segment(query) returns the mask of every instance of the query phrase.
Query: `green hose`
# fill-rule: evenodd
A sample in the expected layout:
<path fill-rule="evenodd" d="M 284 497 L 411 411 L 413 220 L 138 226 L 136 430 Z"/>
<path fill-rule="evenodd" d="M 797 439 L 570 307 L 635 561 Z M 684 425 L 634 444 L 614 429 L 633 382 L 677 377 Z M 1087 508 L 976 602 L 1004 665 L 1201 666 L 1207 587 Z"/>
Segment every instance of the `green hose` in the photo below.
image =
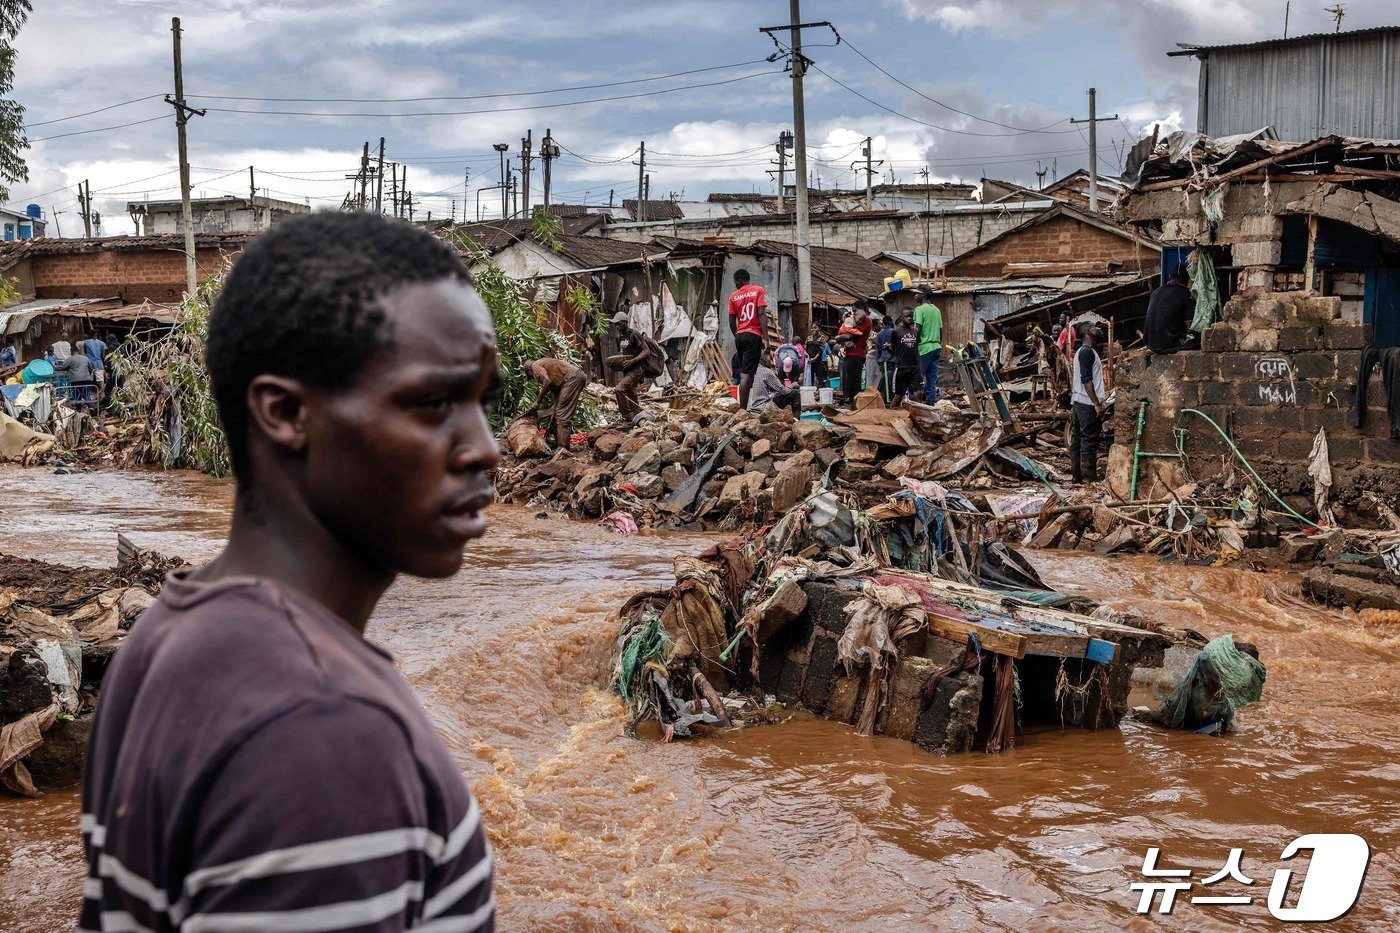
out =
<path fill-rule="evenodd" d="M 1319 529 L 1324 528 L 1299 513 L 1289 505 L 1266 483 L 1261 478 L 1230 437 L 1210 416 L 1194 408 L 1182 409 L 1182 414 L 1193 414 L 1202 418 L 1216 430 L 1225 441 L 1235 455 L 1262 489 L 1266 492 L 1290 515 L 1310 526 Z"/>

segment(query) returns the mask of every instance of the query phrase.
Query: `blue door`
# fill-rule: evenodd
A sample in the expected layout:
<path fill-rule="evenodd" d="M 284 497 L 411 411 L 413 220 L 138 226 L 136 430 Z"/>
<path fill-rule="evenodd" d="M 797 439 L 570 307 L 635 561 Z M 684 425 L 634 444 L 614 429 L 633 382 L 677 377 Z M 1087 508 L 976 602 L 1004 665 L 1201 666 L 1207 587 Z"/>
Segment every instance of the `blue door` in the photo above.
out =
<path fill-rule="evenodd" d="M 1363 321 L 1374 325 L 1374 344 L 1379 347 L 1400 346 L 1400 268 L 1383 267 L 1367 269 L 1363 314 Z"/>

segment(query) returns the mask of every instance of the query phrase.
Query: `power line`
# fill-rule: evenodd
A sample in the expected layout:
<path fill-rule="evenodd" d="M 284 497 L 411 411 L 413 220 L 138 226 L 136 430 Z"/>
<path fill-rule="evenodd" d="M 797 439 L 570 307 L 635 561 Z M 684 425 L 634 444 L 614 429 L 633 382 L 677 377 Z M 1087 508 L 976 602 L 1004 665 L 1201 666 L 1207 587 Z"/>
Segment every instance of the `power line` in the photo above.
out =
<path fill-rule="evenodd" d="M 143 120 L 120 124 L 60 134 L 29 140 L 30 144 L 44 141 L 113 130 L 136 126 L 162 120 L 168 119 L 168 115 L 162 115 Z"/>
<path fill-rule="evenodd" d="M 997 121 L 954 107 L 919 90 L 891 73 L 863 53 L 848 40 L 842 37 L 844 44 L 874 68 L 898 84 L 928 101 L 955 113 L 989 124 L 1017 131 L 1018 134 L 1040 133 L 1064 122 L 1064 119 L 1036 128 L 1019 127 Z M 995 135 L 1017 135 L 1015 134 L 991 134 Z"/>
<path fill-rule="evenodd" d="M 758 77 L 783 73 L 777 70 L 768 70 L 719 81 L 687 85 L 633 94 L 551 103 L 502 108 L 490 108 L 455 111 L 428 111 L 391 113 L 349 112 L 336 113 L 274 110 L 252 110 L 237 108 L 205 108 L 211 112 L 220 112 L 263 115 L 280 115 L 343 118 L 377 118 L 470 115 L 550 109 L 641 98 L 689 90 L 728 85 Z"/>
<path fill-rule="evenodd" d="M 258 102 L 343 103 L 391 103 L 474 100 L 543 95 L 630 85 L 765 63 L 766 58 L 749 61 L 706 67 L 668 74 L 619 81 L 541 90 L 471 95 L 398 98 L 303 98 L 251 97 L 224 95 L 189 95 L 190 98 Z"/>
<path fill-rule="evenodd" d="M 152 94 L 98 108 L 81 113 L 23 125 L 26 130 L 95 114 L 103 112 L 120 107 L 149 100 L 162 98 L 162 94 Z"/>

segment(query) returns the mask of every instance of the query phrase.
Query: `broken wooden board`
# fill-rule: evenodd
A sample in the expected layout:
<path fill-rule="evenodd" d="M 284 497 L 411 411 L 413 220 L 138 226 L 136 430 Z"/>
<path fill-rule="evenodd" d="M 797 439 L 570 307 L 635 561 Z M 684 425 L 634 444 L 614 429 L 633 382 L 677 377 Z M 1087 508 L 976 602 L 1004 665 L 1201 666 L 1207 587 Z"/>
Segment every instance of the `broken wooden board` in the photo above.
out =
<path fill-rule="evenodd" d="M 913 432 L 912 422 L 906 412 L 873 406 L 858 410 L 844 412 L 829 406 L 822 411 L 825 418 L 835 424 L 852 429 L 856 439 L 882 445 L 906 448 L 910 446 L 900 432 L 901 428 L 912 436 Z M 903 422 L 897 429 L 895 422 Z"/>
<path fill-rule="evenodd" d="M 919 478 L 941 479 L 956 473 L 970 465 L 999 443 L 1002 435 L 1002 425 L 993 423 L 976 425 L 960 436 L 944 444 L 934 452 L 932 463 L 927 475 Z"/>

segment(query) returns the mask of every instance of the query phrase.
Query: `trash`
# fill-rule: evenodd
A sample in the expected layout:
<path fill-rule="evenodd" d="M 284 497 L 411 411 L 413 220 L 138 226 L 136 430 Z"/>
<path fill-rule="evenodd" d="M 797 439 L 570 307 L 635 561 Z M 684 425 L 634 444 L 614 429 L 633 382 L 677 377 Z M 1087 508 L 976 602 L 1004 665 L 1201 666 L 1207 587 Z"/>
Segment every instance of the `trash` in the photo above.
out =
<path fill-rule="evenodd" d="M 615 511 L 599 520 L 598 524 L 610 526 L 620 533 L 627 535 L 637 534 L 639 530 L 635 520 L 628 513 L 621 511 Z"/>
<path fill-rule="evenodd" d="M 1236 711 L 1260 699 L 1266 678 L 1266 670 L 1252 645 L 1237 646 L 1231 635 L 1224 635 L 1209 642 L 1198 654 L 1186 677 L 1162 706 L 1151 717 L 1168 727 L 1203 732 L 1207 730 L 1226 732 L 1231 729 Z"/>
<path fill-rule="evenodd" d="M 546 457 L 550 455 L 550 448 L 545 438 L 541 435 L 538 420 L 532 417 L 520 417 L 511 422 L 507 429 L 507 445 L 512 454 L 517 457 Z"/>

